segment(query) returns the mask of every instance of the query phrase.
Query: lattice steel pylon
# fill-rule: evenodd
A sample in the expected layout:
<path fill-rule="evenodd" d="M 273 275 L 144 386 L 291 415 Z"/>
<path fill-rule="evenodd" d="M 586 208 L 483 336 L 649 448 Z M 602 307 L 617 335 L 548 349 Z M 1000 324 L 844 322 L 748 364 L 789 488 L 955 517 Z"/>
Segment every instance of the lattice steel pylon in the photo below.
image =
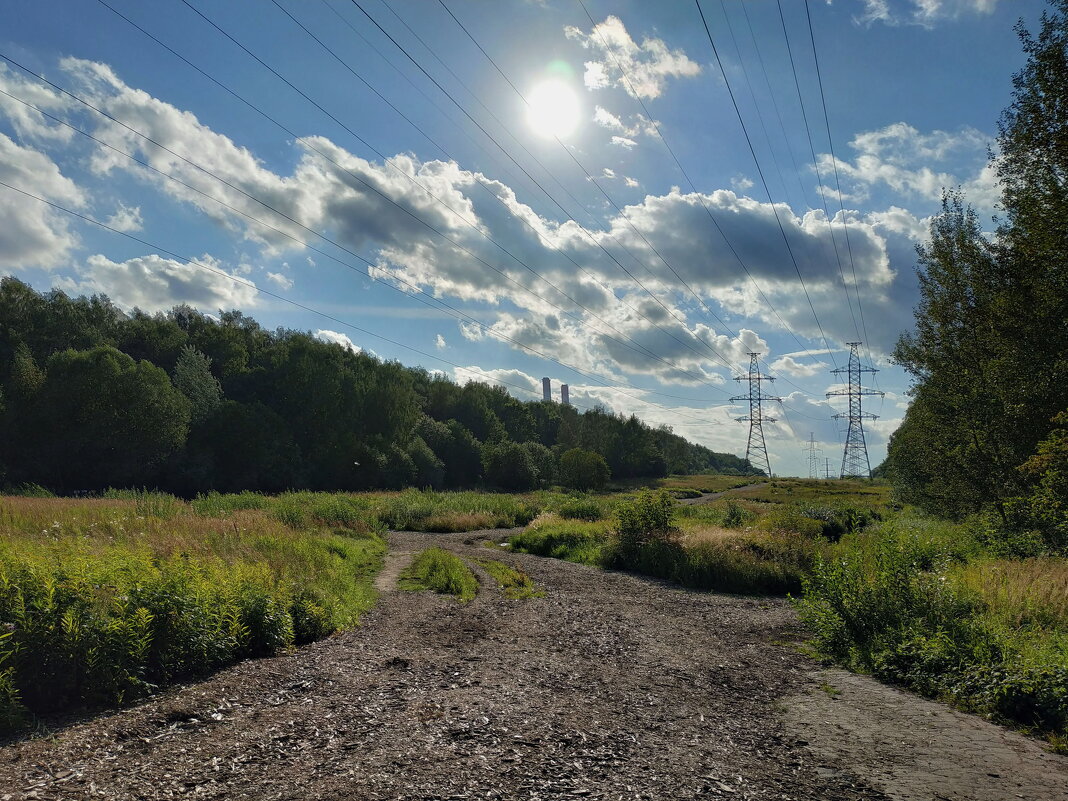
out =
<path fill-rule="evenodd" d="M 844 396 L 848 398 L 848 414 L 834 414 L 835 419 L 848 418 L 848 430 L 845 443 L 840 478 L 871 478 L 870 463 L 867 452 L 863 426 L 863 419 L 877 419 L 878 415 L 862 412 L 862 397 L 867 396 L 884 396 L 884 392 L 864 388 L 861 383 L 862 374 L 879 372 L 874 368 L 861 366 L 858 350 L 860 342 L 849 342 L 850 354 L 847 367 L 830 371 L 836 375 L 847 374 L 848 389 L 844 391 L 834 391 L 826 393 L 827 397 Z"/>
<path fill-rule="evenodd" d="M 810 432 L 810 439 L 806 445 L 802 450 L 808 455 L 809 478 L 819 478 L 819 455 L 822 454 L 822 450 L 817 448 L 814 438 L 814 432 Z"/>
<path fill-rule="evenodd" d="M 749 421 L 750 425 L 746 454 L 746 460 L 752 468 L 762 470 L 769 478 L 773 477 L 762 427 L 762 422 L 775 422 L 776 418 L 764 416 L 763 409 L 763 402 L 781 402 L 781 398 L 764 394 L 760 385 L 765 381 L 775 381 L 774 377 L 760 373 L 758 361 L 760 353 L 750 352 L 750 367 L 748 373 L 736 376 L 734 381 L 748 381 L 749 391 L 747 395 L 731 397 L 730 402 L 749 401 L 749 414 L 735 419 L 741 422 Z"/>

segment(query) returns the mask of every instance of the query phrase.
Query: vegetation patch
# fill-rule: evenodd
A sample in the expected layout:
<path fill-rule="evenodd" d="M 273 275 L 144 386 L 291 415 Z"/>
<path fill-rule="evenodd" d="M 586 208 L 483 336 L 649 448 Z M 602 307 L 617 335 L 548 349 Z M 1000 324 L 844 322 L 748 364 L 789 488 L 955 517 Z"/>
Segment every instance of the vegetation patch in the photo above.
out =
<path fill-rule="evenodd" d="M 577 520 L 565 520 L 552 515 L 537 518 L 526 530 L 509 538 L 510 545 L 514 551 L 556 558 L 588 565 L 603 566 L 605 559 L 605 551 L 612 541 L 609 531 L 611 525 L 608 521 L 588 522 Z"/>
<path fill-rule="evenodd" d="M 478 558 L 477 563 L 481 566 L 494 578 L 505 597 L 512 599 L 522 599 L 544 597 L 545 593 L 533 580 L 530 576 L 523 571 L 498 561 Z"/>
<path fill-rule="evenodd" d="M 401 589 L 412 591 L 422 591 L 427 590 L 442 594 L 454 595 L 460 602 L 467 602 L 475 598 L 478 591 L 478 581 L 472 571 L 458 556 L 440 548 L 430 548 L 417 555 L 410 566 L 401 575 L 399 585 Z"/>
<path fill-rule="evenodd" d="M 9 728 L 40 714 L 127 703 L 171 682 L 199 676 L 245 657 L 268 655 L 354 625 L 375 600 L 370 581 L 381 565 L 385 543 L 375 534 L 313 524 L 298 531 L 262 510 L 235 510 L 225 517 L 198 516 L 190 505 L 166 495 L 112 493 L 112 497 L 94 500 L 4 498 L 0 505 L 0 724 Z"/>
<path fill-rule="evenodd" d="M 965 527 L 946 524 L 925 527 L 884 524 L 868 534 L 846 536 L 829 557 L 819 557 L 804 584 L 804 597 L 796 603 L 802 618 L 814 632 L 814 644 L 820 653 L 851 668 L 1022 727 L 1063 743 L 1068 731 L 1068 604 L 1064 601 L 1068 572 L 1063 559 L 1037 559 L 1018 562 L 990 558 L 968 543 Z"/>

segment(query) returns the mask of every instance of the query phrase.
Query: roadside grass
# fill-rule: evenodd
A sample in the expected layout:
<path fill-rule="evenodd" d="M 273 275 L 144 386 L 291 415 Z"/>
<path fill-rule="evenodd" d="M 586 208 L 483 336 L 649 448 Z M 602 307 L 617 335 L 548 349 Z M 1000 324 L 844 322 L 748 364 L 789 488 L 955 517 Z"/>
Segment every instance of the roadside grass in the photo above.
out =
<path fill-rule="evenodd" d="M 457 556 L 440 548 L 430 548 L 417 555 L 410 566 L 401 575 L 398 585 L 401 589 L 409 591 L 422 591 L 427 590 L 442 594 L 454 595 L 460 602 L 468 602 L 477 595 L 479 583 L 477 579 L 469 567 Z"/>
<path fill-rule="evenodd" d="M 846 535 L 826 558 L 819 558 L 805 582 L 804 597 L 796 602 L 801 618 L 813 632 L 816 651 L 823 657 L 929 696 L 1048 737 L 1055 749 L 1068 742 L 1068 561 L 1052 557 L 1016 560 L 992 558 L 971 540 L 966 526 L 905 515 L 859 534 Z"/>
<path fill-rule="evenodd" d="M 325 525 L 310 519 L 306 528 L 294 529 L 264 509 L 237 509 L 219 518 L 197 514 L 192 505 L 169 496 L 144 492 L 93 499 L 7 497 L 0 500 L 0 670 L 0 726 L 14 727 L 38 714 L 127 703 L 171 682 L 199 676 L 242 658 L 272 654 L 355 624 L 376 598 L 370 581 L 380 567 L 386 544 L 376 533 Z"/>
<path fill-rule="evenodd" d="M 481 566 L 493 577 L 502 593 L 509 599 L 523 599 L 544 597 L 545 593 L 533 580 L 530 576 L 523 571 L 496 560 L 482 559 L 475 560 Z"/>

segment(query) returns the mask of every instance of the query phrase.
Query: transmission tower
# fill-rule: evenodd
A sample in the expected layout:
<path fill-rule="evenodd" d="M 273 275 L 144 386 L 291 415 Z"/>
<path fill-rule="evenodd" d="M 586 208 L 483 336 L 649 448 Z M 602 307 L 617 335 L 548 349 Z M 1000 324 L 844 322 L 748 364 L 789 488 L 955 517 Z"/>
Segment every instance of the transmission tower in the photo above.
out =
<path fill-rule="evenodd" d="M 748 401 L 750 414 L 736 419 L 741 422 L 749 421 L 750 427 L 745 460 L 755 469 L 763 470 L 770 479 L 772 474 L 762 426 L 763 422 L 775 422 L 776 418 L 764 416 L 763 402 L 781 402 L 781 398 L 764 394 L 761 387 L 762 382 L 775 380 L 774 377 L 760 373 L 758 361 L 760 353 L 750 352 L 750 365 L 748 373 L 737 376 L 733 379 L 740 382 L 747 381 L 749 390 L 748 395 L 731 397 L 730 402 Z"/>
<path fill-rule="evenodd" d="M 829 457 L 825 461 L 825 473 L 824 478 L 828 480 L 832 478 L 831 469 L 831 463 Z"/>
<path fill-rule="evenodd" d="M 876 368 L 862 367 L 858 352 L 859 342 L 851 342 L 848 366 L 830 371 L 838 376 L 846 373 L 848 381 L 848 390 L 828 392 L 826 397 L 843 396 L 848 397 L 848 414 L 834 414 L 835 419 L 848 418 L 848 428 L 843 455 L 840 478 L 870 478 L 871 474 L 869 458 L 867 452 L 863 426 L 863 419 L 877 419 L 877 415 L 862 412 L 862 397 L 867 396 L 884 396 L 883 392 L 862 387 L 861 378 L 863 373 L 876 373 Z"/>
<path fill-rule="evenodd" d="M 806 446 L 802 449 L 808 456 L 809 478 L 819 478 L 819 455 L 822 454 L 822 450 L 817 448 L 814 438 L 814 433 L 810 431 L 810 439 Z"/>

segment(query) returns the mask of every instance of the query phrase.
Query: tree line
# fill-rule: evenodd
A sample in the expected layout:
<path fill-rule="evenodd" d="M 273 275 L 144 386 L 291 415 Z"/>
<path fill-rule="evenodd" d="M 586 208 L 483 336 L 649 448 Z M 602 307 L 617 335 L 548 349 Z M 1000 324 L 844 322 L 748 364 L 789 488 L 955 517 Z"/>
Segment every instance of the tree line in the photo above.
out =
<path fill-rule="evenodd" d="M 462 386 L 442 376 L 321 341 L 305 331 L 268 330 L 237 310 L 213 317 L 181 305 L 164 314 L 124 313 L 103 296 L 71 298 L 59 291 L 40 293 L 12 277 L 0 283 L 0 485 L 37 484 L 64 493 L 134 486 L 156 487 L 187 496 L 208 491 L 359 490 L 413 486 L 439 488 L 490 486 L 519 491 L 557 483 L 583 488 L 602 486 L 608 480 L 706 471 L 750 473 L 746 461 L 689 442 L 669 430 L 598 408 L 584 412 L 552 402 L 520 402 L 499 387 L 474 382 Z"/>
<path fill-rule="evenodd" d="M 930 241 L 919 249 L 920 302 L 916 310 L 916 329 L 900 338 L 893 357 L 914 377 L 911 404 L 901 426 L 891 439 L 885 470 L 905 500 L 956 519 L 977 515 L 1002 534 L 1015 534 L 1017 542 L 1040 542 L 1057 549 L 1068 549 L 1068 0 L 1051 0 L 1037 36 L 1016 25 L 1028 62 L 1013 78 L 1012 102 L 999 120 L 997 148 L 991 162 L 1000 181 L 1001 197 L 997 230 L 990 237 L 960 191 L 945 194 L 942 212 L 932 223 Z"/>

